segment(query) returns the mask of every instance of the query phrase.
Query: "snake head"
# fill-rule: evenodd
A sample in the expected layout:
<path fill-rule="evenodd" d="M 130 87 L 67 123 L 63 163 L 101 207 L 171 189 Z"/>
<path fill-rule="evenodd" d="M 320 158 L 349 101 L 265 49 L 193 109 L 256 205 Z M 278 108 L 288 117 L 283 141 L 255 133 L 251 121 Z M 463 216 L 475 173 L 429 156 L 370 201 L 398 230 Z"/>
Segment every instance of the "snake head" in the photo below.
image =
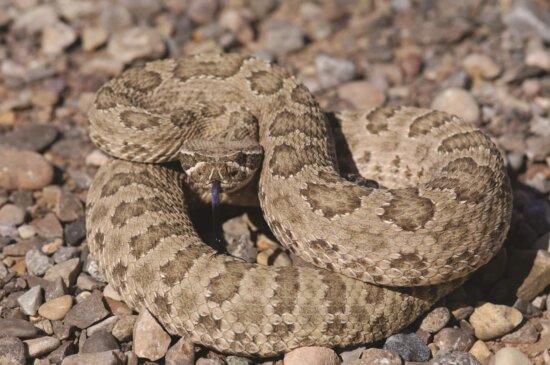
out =
<path fill-rule="evenodd" d="M 235 141 L 205 140 L 194 139 L 185 141 L 179 151 L 179 160 L 184 170 L 190 181 L 195 187 L 209 191 L 213 181 L 220 181 L 222 191 L 229 193 L 236 191 L 245 186 L 253 177 L 261 165 L 263 157 L 263 149 L 257 142 L 250 140 Z"/>

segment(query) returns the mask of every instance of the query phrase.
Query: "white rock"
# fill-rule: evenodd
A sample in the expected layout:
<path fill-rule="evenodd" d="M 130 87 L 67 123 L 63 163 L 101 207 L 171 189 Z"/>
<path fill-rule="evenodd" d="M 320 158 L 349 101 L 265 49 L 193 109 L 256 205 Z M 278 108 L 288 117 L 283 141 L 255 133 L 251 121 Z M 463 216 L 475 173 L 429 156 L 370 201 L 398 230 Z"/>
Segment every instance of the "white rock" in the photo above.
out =
<path fill-rule="evenodd" d="M 467 122 L 478 124 L 480 117 L 480 110 L 478 104 L 471 94 L 464 89 L 456 88 L 451 88 L 443 91 L 436 96 L 431 105 L 432 108 L 438 110 L 459 116 Z"/>

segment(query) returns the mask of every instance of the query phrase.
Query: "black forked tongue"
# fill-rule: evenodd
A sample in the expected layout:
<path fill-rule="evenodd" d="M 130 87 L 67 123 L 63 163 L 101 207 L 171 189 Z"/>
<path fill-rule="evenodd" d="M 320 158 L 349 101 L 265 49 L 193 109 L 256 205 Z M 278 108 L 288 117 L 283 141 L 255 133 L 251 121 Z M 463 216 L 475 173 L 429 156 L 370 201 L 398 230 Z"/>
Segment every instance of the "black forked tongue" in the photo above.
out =
<path fill-rule="evenodd" d="M 221 185 L 219 180 L 212 181 L 211 196 L 212 219 L 212 223 L 215 240 L 215 244 L 219 250 L 222 246 L 221 232 L 222 232 L 221 226 L 220 215 L 220 201 Z"/>

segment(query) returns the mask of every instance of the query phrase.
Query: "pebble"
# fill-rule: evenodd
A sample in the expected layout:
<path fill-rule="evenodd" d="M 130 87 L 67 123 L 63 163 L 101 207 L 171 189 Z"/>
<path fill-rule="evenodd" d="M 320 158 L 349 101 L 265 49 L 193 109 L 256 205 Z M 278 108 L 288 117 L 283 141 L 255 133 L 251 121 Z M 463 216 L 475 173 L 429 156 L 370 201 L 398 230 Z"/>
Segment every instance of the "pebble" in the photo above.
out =
<path fill-rule="evenodd" d="M 323 88 L 330 88 L 351 80 L 355 75 L 355 66 L 353 62 L 349 60 L 334 57 L 324 54 L 319 54 L 315 59 L 315 66 L 318 78 L 320 83 Z"/>
<path fill-rule="evenodd" d="M 359 359 L 359 364 L 363 364 L 367 365 L 372 364 L 397 365 L 401 365 L 402 361 L 399 354 L 395 351 L 391 350 L 386 350 L 374 348 L 370 348 L 365 350 L 362 355 L 360 361 Z"/>
<path fill-rule="evenodd" d="M 84 209 L 82 203 L 76 195 L 66 192 L 62 191 L 58 196 L 53 210 L 60 221 L 65 222 L 71 222 L 84 217 Z M 68 241 L 67 232 L 68 228 L 65 228 L 65 234 Z M 76 232 L 80 232 L 81 228 L 79 226 Z M 78 236 L 74 241 L 78 240 L 80 236 Z M 70 234 L 75 235 L 72 231 Z M 78 224 L 84 225 L 84 223 L 80 223 Z M 74 227 L 70 229 L 74 230 Z"/>
<path fill-rule="evenodd" d="M 50 320 L 60 320 L 64 318 L 68 312 L 72 308 L 73 298 L 69 295 L 64 295 L 47 301 L 39 307 L 38 312 L 41 316 Z"/>
<path fill-rule="evenodd" d="M 484 342 L 480 340 L 477 340 L 470 349 L 469 352 L 473 356 L 482 364 L 487 364 L 488 360 L 492 355 L 492 353 Z"/>
<path fill-rule="evenodd" d="M 337 91 L 339 98 L 350 103 L 353 108 L 360 109 L 369 109 L 381 106 L 385 103 L 386 97 L 383 91 L 368 81 L 352 81 L 343 84 L 338 87 Z"/>
<path fill-rule="evenodd" d="M 124 365 L 123 354 L 117 351 L 106 351 L 104 352 L 95 353 L 89 354 L 83 354 L 81 353 L 73 355 L 67 357 L 62 361 L 61 365 Z"/>
<path fill-rule="evenodd" d="M 65 240 L 68 245 L 74 246 L 80 244 L 86 236 L 85 218 L 82 217 L 77 220 L 65 226 L 64 233 Z"/>
<path fill-rule="evenodd" d="M 481 365 L 479 361 L 472 355 L 468 353 L 464 352 L 454 352 L 452 353 L 448 353 L 437 356 L 429 362 L 430 365 Z"/>
<path fill-rule="evenodd" d="M 35 315 L 43 301 L 42 290 L 41 286 L 34 286 L 18 298 L 17 301 L 23 313 L 31 316 Z"/>
<path fill-rule="evenodd" d="M 55 337 L 49 336 L 44 336 L 38 338 L 26 340 L 24 341 L 26 345 L 28 351 L 28 355 L 33 358 L 49 353 L 54 350 L 61 345 L 60 340 Z"/>
<path fill-rule="evenodd" d="M 58 21 L 58 17 L 57 13 L 52 5 L 41 5 L 39 6 L 31 7 L 17 17 L 13 25 L 13 29 L 31 34 L 37 33 L 41 31 L 49 25 L 54 24 Z"/>
<path fill-rule="evenodd" d="M 520 311 L 512 307 L 502 305 L 498 305 L 490 303 L 485 303 L 475 309 L 473 313 L 470 317 L 470 323 L 473 327 L 477 338 L 483 340 L 488 340 L 503 336 L 508 333 L 521 323 L 523 319 L 523 316 Z"/>
<path fill-rule="evenodd" d="M 165 52 L 165 43 L 161 34 L 153 28 L 143 27 L 136 27 L 127 29 L 113 35 L 108 42 L 107 50 L 113 58 L 124 63 L 130 63 L 139 59 L 153 59 L 160 58 Z"/>
<path fill-rule="evenodd" d="M 39 219 L 35 219 L 32 224 L 38 235 L 44 238 L 54 238 L 63 237 L 63 228 L 61 224 L 57 218 L 54 213 L 47 213 L 44 217 Z"/>
<path fill-rule="evenodd" d="M 55 238 L 45 244 L 41 247 L 41 251 L 46 254 L 49 255 L 57 253 L 60 248 L 62 247 L 63 241 L 61 238 Z M 54 258 L 53 262 L 56 262 L 55 257 Z M 67 260 L 62 260 L 65 261 Z"/>
<path fill-rule="evenodd" d="M 433 343 L 437 346 L 439 350 L 445 352 L 464 351 L 468 351 L 474 343 L 475 339 L 473 335 L 469 331 L 459 328 L 442 328 L 434 337 Z"/>
<path fill-rule="evenodd" d="M 95 279 L 84 273 L 81 273 L 78 277 L 76 282 L 76 286 L 81 289 L 90 291 L 95 289 L 99 289 L 103 287 L 104 283 L 100 282 Z"/>
<path fill-rule="evenodd" d="M 53 265 L 50 261 L 49 257 L 43 254 L 37 249 L 33 249 L 28 251 L 25 255 L 25 261 L 29 274 L 37 276 L 41 276 L 45 274 Z"/>
<path fill-rule="evenodd" d="M 233 256 L 238 257 L 248 262 L 252 263 L 256 260 L 257 250 L 251 236 L 251 232 L 249 228 L 248 222 L 245 216 L 240 216 L 230 219 L 223 223 L 222 227 L 224 239 L 226 240 L 227 244 L 226 248 L 228 253 Z"/>
<path fill-rule="evenodd" d="M 482 78 L 488 80 L 496 78 L 502 72 L 502 68 L 497 64 L 487 55 L 474 53 L 467 56 L 462 60 L 462 66 L 468 75 L 475 80 Z"/>
<path fill-rule="evenodd" d="M 0 225 L 14 226 L 19 225 L 23 223 L 25 218 L 25 211 L 21 208 L 15 205 L 11 204 L 6 204 L 0 208 Z"/>
<path fill-rule="evenodd" d="M 68 356 L 73 355 L 76 351 L 75 346 L 74 344 L 70 342 L 65 342 L 67 343 L 62 343 L 58 348 L 53 351 L 47 356 L 47 360 L 48 360 L 53 363 L 57 363 L 57 364 L 61 363 L 64 358 Z"/>
<path fill-rule="evenodd" d="M 532 265 L 527 276 L 517 291 L 517 296 L 526 300 L 530 300 L 543 291 L 550 283 L 550 252 L 543 250 L 538 250 L 535 257 L 534 261 L 532 261 L 528 264 Z"/>
<path fill-rule="evenodd" d="M 101 293 L 95 291 L 92 295 L 72 307 L 65 317 L 65 323 L 69 325 L 73 325 L 81 329 L 86 328 L 106 317 L 109 313 L 104 306 Z"/>
<path fill-rule="evenodd" d="M 54 262 L 59 264 L 79 256 L 81 251 L 78 247 L 73 247 L 61 246 L 59 247 L 58 247 L 53 256 Z M 53 240 L 52 243 L 57 242 L 57 241 Z M 41 248 L 44 250 L 45 245 Z"/>
<path fill-rule="evenodd" d="M 17 229 L 18 232 L 20 237 L 23 239 L 28 239 L 34 237 L 36 234 L 36 232 L 33 226 L 29 224 L 26 224 L 19 226 Z"/>
<path fill-rule="evenodd" d="M 0 337 L 0 364 L 5 365 L 26 365 L 26 354 L 25 347 L 22 341 L 15 337 Z"/>
<path fill-rule="evenodd" d="M 42 40 L 41 44 L 42 48 L 42 52 L 48 55 L 56 55 L 61 54 L 64 50 L 66 48 L 75 42 L 77 38 L 77 34 L 72 27 L 62 22 L 56 22 L 53 24 L 47 25 L 44 29 L 42 36 Z"/>
<path fill-rule="evenodd" d="M 154 361 L 163 357 L 167 351 L 171 341 L 170 337 L 158 323 L 154 317 L 146 310 L 144 309 L 139 315 L 135 323 L 133 332 L 134 350 L 138 357 L 145 358 Z"/>
<path fill-rule="evenodd" d="M 480 118 L 480 109 L 476 101 L 468 91 L 458 88 L 449 88 L 439 93 L 434 99 L 431 105 L 431 108 L 459 116 L 467 122 L 478 125 Z"/>
<path fill-rule="evenodd" d="M 122 299 L 118 292 L 109 284 L 107 284 L 104 289 L 103 292 L 104 297 L 113 299 L 117 301 L 121 301 Z"/>
<path fill-rule="evenodd" d="M 18 128 L 10 132 L 0 136 L 0 144 L 7 145 L 23 150 L 28 150 L 38 152 L 42 151 L 54 142 L 58 134 L 57 129 L 53 126 L 41 124 L 30 124 Z"/>
<path fill-rule="evenodd" d="M 216 13 L 218 9 L 219 5 L 217 0 L 192 0 L 189 5 L 187 13 L 190 19 L 199 24 L 205 24 L 213 20 Z"/>
<path fill-rule="evenodd" d="M 4 319 L 0 318 L 0 337 L 6 336 L 9 337 L 27 338 L 34 337 L 38 334 L 38 329 L 33 325 L 31 323 L 21 319 Z"/>
<path fill-rule="evenodd" d="M 91 326 L 86 329 L 86 334 L 89 336 L 93 335 L 94 333 L 103 331 L 105 332 L 112 333 L 112 331 L 117 322 L 118 322 L 119 318 L 118 316 L 111 316 L 100 322 Z"/>
<path fill-rule="evenodd" d="M 542 69 L 548 71 L 550 70 L 550 52 L 543 49 L 538 49 L 528 53 L 525 59 L 525 64 L 531 66 L 537 67 Z"/>
<path fill-rule="evenodd" d="M 58 277 L 62 278 L 66 286 L 69 287 L 74 284 L 80 270 L 80 258 L 74 258 L 58 264 L 52 267 L 45 273 L 44 278 L 45 279 L 50 281 L 54 281 Z"/>
<path fill-rule="evenodd" d="M 427 361 L 430 356 L 430 351 L 422 339 L 417 334 L 413 333 L 408 334 L 400 333 L 388 337 L 383 347 L 386 350 L 392 350 L 398 353 L 405 361 Z"/>
<path fill-rule="evenodd" d="M 67 292 L 67 288 L 65 284 L 65 283 L 61 277 L 58 277 L 53 280 L 48 282 L 48 285 L 45 286 L 45 300 L 48 301 L 52 299 L 58 298 L 66 294 Z"/>
<path fill-rule="evenodd" d="M 107 42 L 109 35 L 108 30 L 101 26 L 85 26 L 82 32 L 82 46 L 85 51 L 91 51 L 103 45 Z"/>
<path fill-rule="evenodd" d="M 286 54 L 297 50 L 303 47 L 305 35 L 300 27 L 292 23 L 285 21 L 273 19 L 270 19 L 263 23 L 262 32 L 262 37 L 264 40 L 265 48 L 270 52 L 274 54 Z"/>
<path fill-rule="evenodd" d="M 116 338 L 121 342 L 128 341 L 132 336 L 134 326 L 136 321 L 138 317 L 135 315 L 126 315 L 120 317 L 114 326 L 112 330 L 112 335 Z"/>
<path fill-rule="evenodd" d="M 534 324 L 530 321 L 526 321 L 523 325 L 520 326 L 517 330 L 502 337 L 501 342 L 509 344 L 519 344 L 534 343 L 539 339 L 539 334 Z"/>
<path fill-rule="evenodd" d="M 110 158 L 109 156 L 100 150 L 96 149 L 91 152 L 91 153 L 87 155 L 85 161 L 86 165 L 95 166 L 101 166 L 107 162 Z"/>
<path fill-rule="evenodd" d="M 430 311 L 425 317 L 420 324 L 420 328 L 430 333 L 435 333 L 442 329 L 449 321 L 451 317 L 451 314 L 448 308 L 444 307 L 439 307 Z"/>
<path fill-rule="evenodd" d="M 527 356 L 517 349 L 512 347 L 504 347 L 495 353 L 494 358 L 492 362 L 493 365 L 532 365 L 532 363 Z"/>
<path fill-rule="evenodd" d="M 195 362 L 195 355 L 194 344 L 190 341 L 184 338 L 180 338 L 174 345 L 169 348 L 166 354 L 165 359 L 165 365 L 193 365 Z M 243 359 L 235 356 L 228 356 L 226 359 L 227 365 L 253 365 L 251 361 L 249 363 L 236 360 L 234 359 Z M 249 361 L 245 359 L 243 360 Z"/>
<path fill-rule="evenodd" d="M 527 2 L 517 1 L 510 11 L 503 16 L 503 21 L 507 26 L 516 30 L 517 31 L 530 34 L 531 33 L 536 34 L 547 42 L 550 42 L 550 26 L 548 20 L 548 12 L 536 5 L 536 2 Z"/>
<path fill-rule="evenodd" d="M 105 331 L 98 331 L 94 333 L 94 334 L 87 338 L 82 347 L 80 353 L 94 353 L 106 351 L 120 349 L 117 340 L 109 333 Z"/>
<path fill-rule="evenodd" d="M 303 347 L 292 350 L 284 355 L 284 365 L 339 365 L 340 361 L 338 355 L 331 349 L 323 347 L 312 346 L 310 347 Z"/>

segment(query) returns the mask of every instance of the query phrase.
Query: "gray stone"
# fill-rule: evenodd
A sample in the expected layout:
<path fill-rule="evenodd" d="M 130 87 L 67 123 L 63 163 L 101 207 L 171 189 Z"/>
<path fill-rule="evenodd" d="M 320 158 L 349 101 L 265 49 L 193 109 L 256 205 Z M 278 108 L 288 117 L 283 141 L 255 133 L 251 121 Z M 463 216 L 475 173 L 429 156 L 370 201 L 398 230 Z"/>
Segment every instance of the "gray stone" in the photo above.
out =
<path fill-rule="evenodd" d="M 56 128 L 52 126 L 43 124 L 31 124 L 29 125 L 25 125 L 1 136 L 0 137 L 0 143 L 24 150 L 29 150 L 37 152 L 42 151 L 53 143 L 59 133 Z"/>
<path fill-rule="evenodd" d="M 62 296 L 66 294 L 67 292 L 67 288 L 64 281 L 62 277 L 58 277 L 51 281 L 46 285 L 45 290 L 45 300 L 48 301 Z"/>
<path fill-rule="evenodd" d="M 78 276 L 76 284 L 78 288 L 85 290 L 91 291 L 95 289 L 99 289 L 103 287 L 105 284 L 101 282 L 100 282 L 88 275 L 84 273 L 82 273 Z"/>
<path fill-rule="evenodd" d="M 454 352 L 452 353 L 448 353 L 436 356 L 435 358 L 430 361 L 429 365 L 481 365 L 476 358 L 472 355 L 466 352 Z"/>
<path fill-rule="evenodd" d="M 386 341 L 383 348 L 386 350 L 392 350 L 398 353 L 404 360 L 411 361 L 427 361 L 431 354 L 429 349 L 419 336 L 413 333 L 407 334 L 400 333 L 389 337 Z"/>
<path fill-rule="evenodd" d="M 32 224 L 38 235 L 42 237 L 47 239 L 54 238 L 58 238 L 63 236 L 63 228 L 61 224 L 57 218 L 54 213 L 47 213 L 44 217 L 39 219 L 35 219 Z"/>
<path fill-rule="evenodd" d="M 315 60 L 315 65 L 318 77 L 322 87 L 325 88 L 330 88 L 351 80 L 355 75 L 355 65 L 351 60 L 337 58 L 324 54 L 319 54 Z"/>
<path fill-rule="evenodd" d="M 80 258 L 74 258 L 54 266 L 49 269 L 44 276 L 44 279 L 51 281 L 53 281 L 58 278 L 62 278 L 66 286 L 69 287 L 74 284 L 80 269 Z"/>
<path fill-rule="evenodd" d="M 538 340 L 539 336 L 537 329 L 534 324 L 530 321 L 526 321 L 523 325 L 520 326 L 517 330 L 502 337 L 501 342 L 509 344 L 523 344 L 534 343 Z"/>
<path fill-rule="evenodd" d="M 65 357 L 72 355 L 76 352 L 76 348 L 72 342 L 67 342 L 62 344 L 48 355 L 47 358 L 50 362 L 58 364 L 62 362 Z"/>
<path fill-rule="evenodd" d="M 107 48 L 112 57 L 124 63 L 129 63 L 139 59 L 153 59 L 160 58 L 165 52 L 165 45 L 164 40 L 161 34 L 153 28 L 143 27 L 134 27 L 136 28 L 127 29 L 113 35 L 109 41 Z"/>
<path fill-rule="evenodd" d="M 54 254 L 53 256 L 54 262 L 58 264 L 69 260 L 70 259 L 75 258 L 79 256 L 81 251 L 78 247 L 74 247 L 62 246 L 58 248 L 58 249 Z"/>
<path fill-rule="evenodd" d="M 62 362 L 61 365 L 123 365 L 124 361 L 122 360 L 123 354 L 116 350 L 114 351 L 107 351 L 98 353 L 86 354 L 77 354 L 66 357 Z"/>
<path fill-rule="evenodd" d="M 53 5 L 42 5 L 40 6 L 29 7 L 24 13 L 17 17 L 13 25 L 13 29 L 17 31 L 23 31 L 32 34 L 42 31 L 47 26 L 56 23 L 58 20 L 58 16 Z"/>
<path fill-rule="evenodd" d="M 106 317 L 109 313 L 104 306 L 101 293 L 97 292 L 94 293 L 76 305 L 69 311 L 65 317 L 65 323 L 83 329 L 88 327 Z"/>
<path fill-rule="evenodd" d="M 85 218 L 83 216 L 77 220 L 65 226 L 64 232 L 65 236 L 66 243 L 72 246 L 77 245 L 85 238 L 86 234 Z"/>
<path fill-rule="evenodd" d="M 437 333 L 434 337 L 433 343 L 437 346 L 440 351 L 445 352 L 463 351 L 464 352 L 469 350 L 475 341 L 473 334 L 466 330 L 459 328 L 444 328 Z"/>
<path fill-rule="evenodd" d="M 25 261 L 28 273 L 32 275 L 41 276 L 45 274 L 53 265 L 48 257 L 42 253 L 38 249 L 34 249 L 29 251 L 25 255 Z"/>
<path fill-rule="evenodd" d="M 6 204 L 0 208 L 0 225 L 4 225 L 13 226 L 19 225 L 23 223 L 25 218 L 25 211 L 21 208 L 15 205 L 11 204 Z"/>
<path fill-rule="evenodd" d="M 265 41 L 265 46 L 268 51 L 274 54 L 285 54 L 302 48 L 304 44 L 304 38 L 305 36 L 301 28 L 294 24 L 284 21 L 273 19 L 271 19 L 263 23 L 263 37 Z"/>
<path fill-rule="evenodd" d="M 235 356 L 227 356 L 225 360 L 227 364 L 228 365 L 254 365 L 254 362 L 251 360 L 243 357 Z M 176 364 L 175 362 L 174 365 Z"/>
<path fill-rule="evenodd" d="M 94 353 L 106 351 L 120 349 L 117 341 L 110 333 L 103 331 L 98 331 L 86 339 L 80 353 Z"/>
<path fill-rule="evenodd" d="M 86 332 L 88 336 L 92 336 L 94 333 L 103 331 L 105 332 L 112 333 L 113 329 L 117 322 L 118 322 L 119 318 L 118 316 L 111 316 L 102 321 L 95 324 L 87 328 Z"/>
<path fill-rule="evenodd" d="M 27 347 L 28 353 L 31 358 L 37 357 L 49 353 L 54 350 L 61 345 L 60 340 L 55 337 L 47 336 L 37 338 L 24 341 Z"/>
<path fill-rule="evenodd" d="M 0 337 L 11 337 L 26 338 L 35 337 L 38 333 L 38 329 L 33 325 L 31 323 L 21 319 L 0 319 Z"/>
<path fill-rule="evenodd" d="M 514 7 L 509 12 L 504 15 L 503 20 L 506 25 L 518 31 L 536 34 L 547 42 L 550 42 L 550 12 L 537 4 L 533 1 L 518 1 Z"/>
<path fill-rule="evenodd" d="M 23 313 L 27 314 L 32 316 L 36 314 L 38 308 L 42 303 L 42 290 L 39 286 L 35 286 L 26 292 L 17 299 L 17 301 Z"/>
<path fill-rule="evenodd" d="M 5 365 L 25 365 L 26 363 L 25 348 L 23 342 L 19 339 L 15 337 L 0 337 L 0 364 Z"/>

